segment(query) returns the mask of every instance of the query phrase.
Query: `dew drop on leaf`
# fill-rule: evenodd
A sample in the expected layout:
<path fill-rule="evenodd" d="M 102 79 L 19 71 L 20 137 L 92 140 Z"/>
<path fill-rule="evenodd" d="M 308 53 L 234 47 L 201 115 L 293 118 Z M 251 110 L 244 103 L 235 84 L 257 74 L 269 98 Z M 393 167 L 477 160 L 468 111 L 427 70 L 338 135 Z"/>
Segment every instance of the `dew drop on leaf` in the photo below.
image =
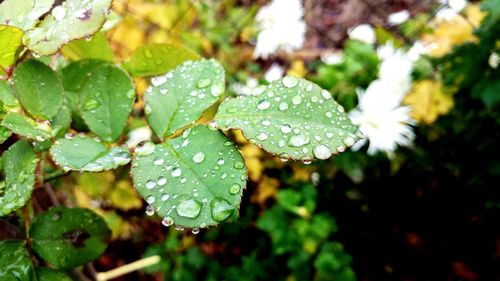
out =
<path fill-rule="evenodd" d="M 200 213 L 202 205 L 201 203 L 197 201 L 192 198 L 184 200 L 181 200 L 176 209 L 177 214 L 180 216 L 190 218 L 196 218 Z"/>
<path fill-rule="evenodd" d="M 218 222 L 222 222 L 223 221 L 230 217 L 234 211 L 234 207 L 226 200 L 222 198 L 214 198 L 210 203 L 211 210 L 211 214 L 213 219 Z"/>
<path fill-rule="evenodd" d="M 192 162 L 198 163 L 202 163 L 205 159 L 205 154 L 202 152 L 198 152 L 194 154 L 192 160 L 194 161 Z"/>
<path fill-rule="evenodd" d="M 165 217 L 162 221 L 162 224 L 167 227 L 171 226 L 171 224 L 172 226 L 174 222 L 173 218 L 168 216 L 169 217 Z"/>

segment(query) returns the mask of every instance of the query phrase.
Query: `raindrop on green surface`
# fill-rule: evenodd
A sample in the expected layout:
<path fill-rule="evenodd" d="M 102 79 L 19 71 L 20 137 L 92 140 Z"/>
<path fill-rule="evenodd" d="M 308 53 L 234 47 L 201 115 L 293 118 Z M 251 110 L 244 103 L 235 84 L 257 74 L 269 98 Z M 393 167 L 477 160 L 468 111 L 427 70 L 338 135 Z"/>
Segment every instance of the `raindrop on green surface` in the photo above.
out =
<path fill-rule="evenodd" d="M 214 198 L 210 203 L 211 210 L 211 214 L 213 219 L 218 222 L 221 222 L 229 218 L 233 213 L 235 208 L 226 200 L 222 198 Z"/>
<path fill-rule="evenodd" d="M 195 218 L 200 214 L 202 205 L 201 203 L 191 198 L 190 199 L 182 200 L 177 206 L 176 211 L 179 216 L 190 218 Z"/>

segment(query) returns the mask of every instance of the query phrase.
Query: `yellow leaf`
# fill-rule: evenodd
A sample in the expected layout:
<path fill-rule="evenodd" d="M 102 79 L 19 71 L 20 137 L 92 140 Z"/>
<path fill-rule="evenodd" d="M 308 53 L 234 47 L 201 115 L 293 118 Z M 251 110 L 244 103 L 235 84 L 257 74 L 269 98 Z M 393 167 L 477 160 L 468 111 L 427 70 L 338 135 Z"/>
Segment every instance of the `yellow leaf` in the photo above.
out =
<path fill-rule="evenodd" d="M 423 36 L 422 41 L 431 48 L 429 54 L 433 56 L 439 57 L 444 55 L 451 51 L 454 46 L 462 44 L 468 41 L 473 41 L 476 39 L 473 35 L 473 26 L 465 18 L 460 15 L 457 15 L 449 20 L 442 20 L 435 22 L 436 27 L 432 33 Z"/>
<path fill-rule="evenodd" d="M 290 69 L 287 70 L 287 74 L 303 78 L 307 73 L 307 70 L 303 61 L 298 60 L 294 60 L 291 65 Z"/>
<path fill-rule="evenodd" d="M 122 22 L 113 30 L 109 32 L 109 39 L 110 39 L 112 48 L 116 56 L 122 60 L 128 58 L 135 49 L 145 44 L 145 31 L 140 28 L 140 23 L 136 19 L 131 16 L 126 16 Z"/>
<path fill-rule="evenodd" d="M 308 182 L 310 181 L 310 177 L 311 173 L 315 170 L 314 167 L 307 167 L 303 165 L 299 164 L 295 165 L 292 165 L 293 175 L 294 176 L 292 176 L 295 181 Z"/>
<path fill-rule="evenodd" d="M 431 124 L 435 122 L 438 116 L 447 114 L 453 106 L 453 99 L 451 96 L 444 93 L 440 82 L 429 80 L 424 80 L 415 83 L 410 93 L 405 97 L 404 103 L 412 107 L 412 117 L 416 120 L 427 124 Z"/>
<path fill-rule="evenodd" d="M 278 180 L 274 178 L 270 178 L 266 176 L 263 176 L 257 187 L 257 188 L 256 192 L 252 195 L 251 200 L 251 202 L 256 203 L 260 205 L 265 205 L 266 201 L 271 198 L 274 198 L 278 190 L 279 182 Z"/>
<path fill-rule="evenodd" d="M 124 180 L 120 180 L 116 185 L 111 192 L 109 196 L 109 199 L 112 205 L 117 208 L 126 211 L 132 209 L 140 208 L 142 205 L 142 201 L 138 195 L 132 187 L 130 181 Z"/>
<path fill-rule="evenodd" d="M 465 8 L 464 12 L 467 19 L 475 28 L 479 27 L 479 26 L 481 22 L 487 14 L 486 12 L 482 11 L 479 4 L 470 4 Z"/>
<path fill-rule="evenodd" d="M 241 147 L 241 152 L 245 160 L 246 165 L 249 173 L 249 178 L 253 181 L 257 182 L 261 178 L 264 167 L 262 160 L 263 153 L 261 149 L 256 146 L 252 144 L 247 144 Z"/>

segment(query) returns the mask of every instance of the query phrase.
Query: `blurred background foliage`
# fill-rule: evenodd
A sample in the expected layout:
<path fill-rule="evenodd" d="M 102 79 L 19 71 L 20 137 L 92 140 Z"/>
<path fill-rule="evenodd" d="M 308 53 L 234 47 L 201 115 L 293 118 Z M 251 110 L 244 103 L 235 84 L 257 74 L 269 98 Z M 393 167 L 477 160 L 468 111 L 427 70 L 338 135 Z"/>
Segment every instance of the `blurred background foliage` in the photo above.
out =
<path fill-rule="evenodd" d="M 500 280 L 500 228 L 500 194 L 497 187 L 500 177 L 500 153 L 497 147 L 500 140 L 500 71 L 497 64 L 500 47 L 500 1 L 469 2 L 461 12 L 446 20 L 435 16 L 441 4 L 430 1 L 365 1 L 305 0 L 303 4 L 307 30 L 304 48 L 290 53 L 280 52 L 268 59 L 254 59 L 252 52 L 259 30 L 254 18 L 265 1 L 115 0 L 109 27 L 91 38 L 74 41 L 61 50 L 60 62 L 93 58 L 128 64 L 134 55 L 151 64 L 164 64 L 148 53 L 147 45 L 169 43 L 185 47 L 193 53 L 218 59 L 227 70 L 231 95 L 242 94 L 261 83 L 267 83 L 273 65 L 278 65 L 285 73 L 307 78 L 325 88 L 348 110 L 357 108 L 359 89 L 368 87 L 378 76 L 382 60 L 376 46 L 388 44 L 407 51 L 416 42 L 433 46 L 432 50 L 416 59 L 413 64 L 411 89 L 402 102 L 410 107 L 416 137 L 412 145 L 387 153 L 366 154 L 366 149 L 346 152 L 329 160 L 310 164 L 282 162 L 247 142 L 238 131 L 228 132 L 239 144 L 249 170 L 250 181 L 244 195 L 238 222 L 203 231 L 196 235 L 163 227 L 159 218 L 144 215 L 145 204 L 131 186 L 128 168 L 99 173 L 73 173 L 54 182 L 54 188 L 35 189 L 31 213 L 62 204 L 90 208 L 103 216 L 111 229 L 113 238 L 105 254 L 83 272 L 105 271 L 147 256 L 159 255 L 163 258 L 158 264 L 115 280 L 335 280 Z M 376 38 L 375 45 L 348 37 L 348 28 L 366 22 L 373 26 Z M 129 131 L 145 126 L 142 99 L 138 100 L 128 126 Z M 10 218 L 0 221 L 1 238 L 18 237 L 22 231 L 13 227 Z M 399 25 L 387 23 L 388 14 L 407 9 L 412 17 Z M 134 78 L 141 96 L 150 82 L 146 78 Z M 340 54 L 341 58 L 333 63 L 325 57 Z M 20 220 L 33 214 L 19 213 Z M 44 167 L 49 174 L 54 167 Z"/>

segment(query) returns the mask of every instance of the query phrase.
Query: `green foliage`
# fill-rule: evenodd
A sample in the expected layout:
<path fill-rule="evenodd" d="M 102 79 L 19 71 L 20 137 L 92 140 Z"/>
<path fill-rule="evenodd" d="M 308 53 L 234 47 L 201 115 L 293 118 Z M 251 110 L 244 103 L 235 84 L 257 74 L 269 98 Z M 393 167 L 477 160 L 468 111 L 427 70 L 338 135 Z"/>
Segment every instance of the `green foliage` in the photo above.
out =
<path fill-rule="evenodd" d="M 224 92 L 225 86 L 224 70 L 220 64 L 214 60 L 204 60 L 200 61 L 189 61 L 184 63 L 165 75 L 156 77 L 151 80 L 152 85 L 147 91 L 145 95 L 145 111 L 148 121 L 156 135 L 162 138 L 166 135 L 172 135 L 175 131 L 188 125 L 201 118 L 203 112 L 209 107 L 217 101 Z"/>
<path fill-rule="evenodd" d="M 23 241 L 17 240 L 5 240 L 0 242 L 0 280 L 11 281 L 9 280 L 30 281 L 37 280 L 35 275 L 35 271 L 30 258 L 29 254 L 24 245 Z"/>
<path fill-rule="evenodd" d="M 45 120 L 48 120 L 56 114 L 63 101 L 62 89 L 61 84 L 55 72 L 49 67 L 41 62 L 34 60 L 27 60 L 20 65 L 15 69 L 13 77 L 15 93 L 19 101 L 25 110 L 30 113 L 33 117 Z"/>
<path fill-rule="evenodd" d="M 103 253 L 107 246 L 107 241 L 110 235 L 110 231 L 105 222 L 102 218 L 90 210 L 77 208 L 56 207 L 38 215 L 31 224 L 30 233 L 32 248 L 39 256 L 57 268 L 72 268 L 92 260 L 98 257 Z"/>
<path fill-rule="evenodd" d="M 79 136 L 69 139 L 58 139 L 50 151 L 55 162 L 65 170 L 72 170 L 98 172 L 105 170 L 115 169 L 119 166 L 125 165 L 130 162 L 131 156 L 128 150 L 122 147 L 114 147 L 109 149 L 103 144 L 91 138 L 83 136 Z"/>
<path fill-rule="evenodd" d="M 104 64 L 86 71 L 87 77 L 85 81 L 81 86 L 79 94 L 79 105 L 81 109 L 82 117 L 89 128 L 104 141 L 113 142 L 119 138 L 126 125 L 129 113 L 132 109 L 135 98 L 135 88 L 132 80 L 123 70 L 115 66 L 108 64 Z"/>
<path fill-rule="evenodd" d="M 70 277 L 65 273 L 64 272 L 48 268 L 37 268 L 36 270 L 36 274 L 39 280 L 49 280 L 68 281 L 72 281 L 71 277 Z"/>
<path fill-rule="evenodd" d="M 246 171 L 243 159 L 232 142 L 220 132 L 212 131 L 205 126 L 199 125 L 185 131 L 182 136 L 157 145 L 148 142 L 136 149 L 132 169 L 134 184 L 139 192 L 160 216 L 164 217 L 163 223 L 168 226 L 174 224 L 184 227 L 193 228 L 203 228 L 217 224 L 221 222 L 234 220 L 237 216 L 242 193 L 246 183 Z"/>
<path fill-rule="evenodd" d="M 105 33 L 99 32 L 88 38 L 75 40 L 71 42 L 66 45 L 61 49 L 61 53 L 66 57 L 71 60 L 77 61 L 75 60 L 92 59 L 101 60 L 110 62 L 114 62 L 114 55 L 112 50 L 106 38 Z"/>
<path fill-rule="evenodd" d="M 134 51 L 129 60 L 128 60 L 122 65 L 132 76 L 137 77 L 150 76 L 163 74 L 173 69 L 184 62 L 190 60 L 197 60 L 201 58 L 198 54 L 194 53 L 186 48 L 179 46 L 164 44 L 151 44 L 139 48 Z"/>
<path fill-rule="evenodd" d="M 18 141 L 7 150 L 2 156 L 3 166 L 3 173 L 5 177 L 5 190 L 0 190 L 0 214 L 1 216 L 9 214 L 12 211 L 24 206 L 29 199 L 33 190 L 35 178 L 34 173 L 36 167 L 39 160 L 29 144 L 25 141 Z"/>
<path fill-rule="evenodd" d="M 67 0 L 60 5 L 53 8 L 50 14 L 35 28 L 28 30 L 24 39 L 24 44 L 32 51 L 41 55 L 51 55 L 55 53 L 64 45 L 70 41 L 75 39 L 79 39 L 90 36 L 99 30 L 104 23 L 112 1 L 108 0 L 80 1 L 78 0 Z"/>
<path fill-rule="evenodd" d="M 241 96 L 235 99 L 228 99 L 223 102 L 215 119 L 219 127 L 224 130 L 233 129 L 241 129 L 246 138 L 268 151 L 284 159 L 292 158 L 296 160 L 309 161 L 316 159 L 328 159 L 334 154 L 343 152 L 346 148 L 354 144 L 361 136 L 357 129 L 348 118 L 342 106 L 335 102 L 329 92 L 305 80 L 290 76 L 286 77 L 267 86 L 258 87 L 251 96 Z"/>
<path fill-rule="evenodd" d="M 27 117 L 17 113 L 11 112 L 4 117 L 0 124 L 14 133 L 32 140 L 43 141 L 51 137 L 50 130 L 51 132 L 51 128 L 47 126 L 43 126 L 42 124 L 38 124 L 33 120 Z"/>

